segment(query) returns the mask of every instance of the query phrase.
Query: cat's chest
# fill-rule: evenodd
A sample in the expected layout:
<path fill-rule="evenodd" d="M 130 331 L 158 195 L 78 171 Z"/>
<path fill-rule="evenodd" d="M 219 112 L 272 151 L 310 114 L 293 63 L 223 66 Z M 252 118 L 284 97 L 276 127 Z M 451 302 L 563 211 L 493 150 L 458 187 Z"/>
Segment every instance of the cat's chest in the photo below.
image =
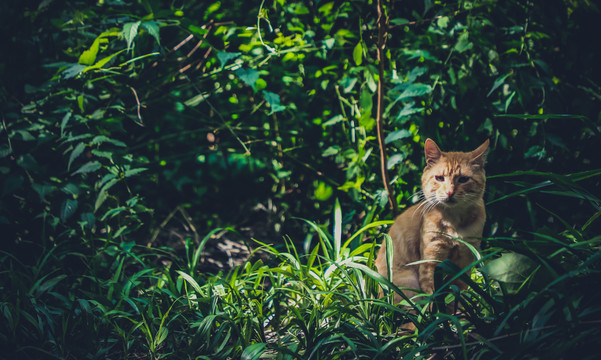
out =
<path fill-rule="evenodd" d="M 442 235 L 446 235 L 452 242 L 454 238 L 459 238 L 472 243 L 477 242 L 482 235 L 485 215 L 484 214 L 483 209 L 469 214 L 463 214 L 457 215 L 440 213 L 434 212 L 425 217 L 422 227 L 422 235 L 436 233 Z"/>

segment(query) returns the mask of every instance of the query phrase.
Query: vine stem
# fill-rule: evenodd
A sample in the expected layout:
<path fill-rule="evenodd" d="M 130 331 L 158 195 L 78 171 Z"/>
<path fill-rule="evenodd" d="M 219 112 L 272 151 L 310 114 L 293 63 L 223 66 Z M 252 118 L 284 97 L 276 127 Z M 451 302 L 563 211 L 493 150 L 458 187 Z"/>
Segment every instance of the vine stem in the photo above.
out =
<path fill-rule="evenodd" d="M 394 214 L 398 214 L 398 209 L 393 189 L 390 184 L 390 180 L 387 165 L 387 157 L 383 132 L 383 105 L 384 71 L 384 51 L 386 40 L 387 17 L 384 14 L 382 0 L 377 0 L 377 12 L 378 16 L 377 23 L 378 29 L 377 52 L 377 57 L 379 68 L 379 73 L 377 93 L 377 110 L 376 119 L 377 135 L 380 153 L 380 159 L 382 180 L 385 188 L 388 194 L 389 203 Z"/>

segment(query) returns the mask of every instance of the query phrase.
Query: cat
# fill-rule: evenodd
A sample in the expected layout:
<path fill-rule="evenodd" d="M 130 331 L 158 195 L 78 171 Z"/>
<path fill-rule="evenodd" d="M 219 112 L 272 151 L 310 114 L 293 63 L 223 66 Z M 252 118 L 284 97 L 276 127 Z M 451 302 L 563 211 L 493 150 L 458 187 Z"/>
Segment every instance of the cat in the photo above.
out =
<path fill-rule="evenodd" d="M 442 152 L 433 140 L 427 139 L 424 145 L 426 164 L 422 177 L 422 187 L 423 201 L 410 207 L 397 217 L 389 232 L 392 242 L 393 252 L 391 268 L 392 276 L 391 281 L 398 287 L 412 289 L 428 294 L 434 293 L 434 271 L 439 261 L 449 259 L 462 269 L 473 262 L 474 258 L 467 246 L 455 239 L 459 238 L 478 249 L 486 216 L 483 198 L 486 182 L 484 166 L 489 144 L 489 139 L 472 152 Z M 383 242 L 375 262 L 378 272 L 385 277 L 389 277 L 385 242 Z M 416 295 L 416 291 L 404 290 L 405 295 L 409 297 Z M 422 260 L 438 260 L 411 265 L 407 265 Z M 403 299 L 396 293 L 394 299 L 398 303 Z M 466 284 L 459 282 L 460 289 L 465 289 Z"/>

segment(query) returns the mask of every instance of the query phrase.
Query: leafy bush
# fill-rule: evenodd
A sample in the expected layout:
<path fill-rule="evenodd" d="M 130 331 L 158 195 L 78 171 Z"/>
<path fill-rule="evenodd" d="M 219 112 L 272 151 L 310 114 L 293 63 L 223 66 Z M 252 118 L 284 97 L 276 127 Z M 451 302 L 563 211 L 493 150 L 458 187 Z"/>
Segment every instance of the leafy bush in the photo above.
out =
<path fill-rule="evenodd" d="M 597 335 L 599 248 L 599 174 L 598 141 L 600 133 L 599 49 L 589 49 L 588 36 L 594 31 L 599 8 L 590 2 L 458 1 L 403 4 L 389 1 L 275 1 L 255 2 L 119 2 L 6 2 L 0 4 L 0 25 L 9 38 L 1 47 L 1 73 L 0 216 L 4 239 L 0 248 L 2 329 L 0 339 L 7 358 L 125 358 L 129 357 L 282 358 L 430 357 L 518 358 L 525 356 L 565 356 L 576 349 L 590 355 Z M 417 316 L 391 304 L 391 297 L 378 298 L 379 285 L 388 293 L 398 291 L 372 270 L 374 248 L 394 212 L 388 203 L 409 205 L 419 184 L 423 140 L 432 136 L 446 150 L 471 148 L 488 136 L 494 145 L 488 164 L 488 219 L 481 261 L 475 262 L 470 291 L 460 294 L 444 280 L 449 276 L 467 277 L 445 262 L 440 266 L 438 294 L 415 305 Z M 240 237 L 257 240 L 248 250 L 257 255 L 240 266 L 214 275 L 200 271 L 200 255 L 224 238 L 213 228 L 234 226 Z M 461 303 L 463 314 L 422 311 L 432 303 Z M 402 323 L 415 322 L 418 334 L 398 334 Z M 176 232 L 174 243 L 165 235 Z"/>

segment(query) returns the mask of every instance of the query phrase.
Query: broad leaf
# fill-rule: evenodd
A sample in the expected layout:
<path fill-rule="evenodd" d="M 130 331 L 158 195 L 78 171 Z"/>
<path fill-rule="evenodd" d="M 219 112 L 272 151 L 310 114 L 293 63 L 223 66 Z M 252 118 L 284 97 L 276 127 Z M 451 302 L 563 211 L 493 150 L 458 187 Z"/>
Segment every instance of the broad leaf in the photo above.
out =
<path fill-rule="evenodd" d="M 286 107 L 280 104 L 280 96 L 277 94 L 267 91 L 263 91 L 266 102 L 270 104 L 271 110 L 270 115 L 277 112 L 282 111 L 286 109 Z"/>
<path fill-rule="evenodd" d="M 353 59 L 354 61 L 357 66 L 361 66 L 362 62 L 362 43 L 360 42 L 354 47 L 353 54 Z"/>
<path fill-rule="evenodd" d="M 258 71 L 254 69 L 250 68 L 249 69 L 239 68 L 240 69 L 236 70 L 236 75 L 245 83 L 255 89 L 255 84 L 257 80 L 258 80 L 260 76 Z"/>
<path fill-rule="evenodd" d="M 385 141 L 386 144 L 399 140 L 411 137 L 412 133 L 408 130 L 404 129 L 402 129 L 390 133 L 386 136 Z"/>
<path fill-rule="evenodd" d="M 433 90 L 431 86 L 427 84 L 418 83 L 414 83 L 407 87 L 396 100 L 396 101 L 403 100 L 409 98 L 420 96 L 430 93 Z"/>
<path fill-rule="evenodd" d="M 148 22 L 145 22 L 141 24 L 142 27 L 146 30 L 147 30 L 150 35 L 154 38 L 158 45 L 160 45 L 159 26 L 157 21 L 152 21 Z"/>
<path fill-rule="evenodd" d="M 138 30 L 141 23 L 140 21 L 136 21 L 138 22 L 133 22 L 127 23 L 123 25 L 123 36 L 127 43 L 127 50 L 131 50 L 133 42 L 138 33 Z"/>
<path fill-rule="evenodd" d="M 258 360 L 260 357 L 265 351 L 266 343 L 258 343 L 250 345 L 249 346 L 245 348 L 241 356 L 241 360 Z"/>
<path fill-rule="evenodd" d="M 73 150 L 71 153 L 68 163 L 68 171 L 70 171 L 71 165 L 74 160 L 79 156 L 82 154 L 86 147 L 87 146 L 83 143 L 79 143 Z"/>
<path fill-rule="evenodd" d="M 512 75 L 512 72 L 511 72 L 497 78 L 494 82 L 492 87 L 488 93 L 487 96 L 488 97 L 500 86 L 501 86 L 510 75 Z"/>
<path fill-rule="evenodd" d="M 101 163 L 97 161 L 92 161 L 85 164 L 72 174 L 73 175 L 87 173 L 94 172 L 98 170 L 102 167 Z"/>
<path fill-rule="evenodd" d="M 60 217 L 63 222 L 64 222 L 74 214 L 77 209 L 78 205 L 78 204 L 77 200 L 71 199 L 67 199 L 62 203 L 60 211 Z"/>
<path fill-rule="evenodd" d="M 220 62 L 222 68 L 230 61 L 239 57 L 242 54 L 239 52 L 231 52 L 233 53 L 227 52 L 218 52 L 217 55 L 218 59 Z"/>

